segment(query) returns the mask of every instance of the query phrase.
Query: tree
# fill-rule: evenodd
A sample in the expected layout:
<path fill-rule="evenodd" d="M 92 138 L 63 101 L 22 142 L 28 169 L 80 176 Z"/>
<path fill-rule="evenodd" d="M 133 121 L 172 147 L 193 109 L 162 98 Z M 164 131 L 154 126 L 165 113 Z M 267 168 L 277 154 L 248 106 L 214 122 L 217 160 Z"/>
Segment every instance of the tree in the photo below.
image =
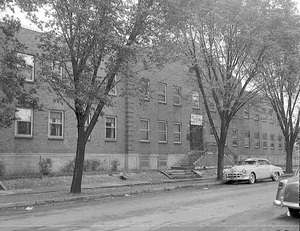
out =
<path fill-rule="evenodd" d="M 217 179 L 222 179 L 223 173 L 224 152 L 229 125 L 237 112 L 252 100 L 262 87 L 252 84 L 259 73 L 259 66 L 264 62 L 268 49 L 271 49 L 267 40 L 268 38 L 270 18 L 273 18 L 273 6 L 270 1 L 258 0 L 253 1 L 239 0 L 214 0 L 190 1 L 170 0 L 169 5 L 168 22 L 170 26 L 169 30 L 172 35 L 170 39 L 173 43 L 177 45 L 177 49 L 180 53 L 180 58 L 184 60 L 191 68 L 198 84 L 203 100 L 208 119 L 218 147 L 218 160 Z M 214 120 L 209 107 L 213 104 L 216 108 L 218 116 L 218 121 Z"/>
<path fill-rule="evenodd" d="M 134 71 L 140 63 L 141 59 L 151 60 L 153 52 L 155 51 L 156 37 L 161 20 L 157 20 L 159 7 L 159 2 L 152 0 L 129 1 L 125 0 L 72 0 L 60 1 L 48 0 L 34 1 L 19 1 L 19 5 L 28 12 L 34 22 L 47 32 L 42 34 L 40 47 L 41 51 L 39 58 L 42 64 L 41 78 L 48 83 L 51 91 L 55 92 L 57 96 L 56 101 L 62 102 L 69 106 L 76 115 L 77 123 L 77 143 L 75 165 L 70 193 L 81 193 L 81 186 L 86 143 L 104 108 L 112 105 L 113 101 L 109 94 L 115 84 L 123 80 L 127 82 L 130 77 L 134 77 Z M 50 19 L 42 21 L 35 17 L 34 11 L 42 6 Z M 89 125 L 85 126 L 90 114 L 91 118 Z M 114 81 L 117 74 L 119 79 Z"/>
<path fill-rule="evenodd" d="M 40 107 L 38 98 L 36 94 L 36 89 L 26 86 L 25 81 L 25 76 L 22 74 L 22 70 L 28 66 L 25 61 L 18 53 L 23 52 L 26 47 L 17 39 L 16 35 L 20 29 L 20 22 L 12 17 L 6 15 L 2 17 L 2 21 L 0 24 L 0 47 L 1 51 L 0 64 L 0 83 L 1 81 L 0 90 L 0 128 L 5 128 L 11 126 L 16 117 L 17 106 L 36 108 Z M 9 1 L 3 1 L 0 5 L 0 12 L 3 12 L 4 8 L 9 7 Z"/>
<path fill-rule="evenodd" d="M 286 170 L 289 174 L 293 172 L 293 165 L 292 161 L 293 149 L 299 133 L 300 113 L 299 101 L 300 87 L 300 53 L 299 49 L 300 41 L 300 18 L 296 11 L 295 4 L 291 1 L 281 1 L 281 5 L 275 9 L 280 17 L 274 19 L 269 41 L 273 44 L 273 49 L 268 52 L 267 60 L 261 68 L 262 73 L 258 81 L 264 88 L 264 92 L 271 104 L 275 112 L 285 141 L 286 161 Z"/>

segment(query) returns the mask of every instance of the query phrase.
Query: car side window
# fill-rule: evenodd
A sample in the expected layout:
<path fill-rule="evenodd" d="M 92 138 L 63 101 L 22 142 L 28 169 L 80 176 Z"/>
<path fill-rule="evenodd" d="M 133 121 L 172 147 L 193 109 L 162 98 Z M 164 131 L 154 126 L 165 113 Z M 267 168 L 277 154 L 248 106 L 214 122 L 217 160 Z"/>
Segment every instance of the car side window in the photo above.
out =
<path fill-rule="evenodd" d="M 265 165 L 265 161 L 263 160 L 258 160 L 259 165 Z"/>

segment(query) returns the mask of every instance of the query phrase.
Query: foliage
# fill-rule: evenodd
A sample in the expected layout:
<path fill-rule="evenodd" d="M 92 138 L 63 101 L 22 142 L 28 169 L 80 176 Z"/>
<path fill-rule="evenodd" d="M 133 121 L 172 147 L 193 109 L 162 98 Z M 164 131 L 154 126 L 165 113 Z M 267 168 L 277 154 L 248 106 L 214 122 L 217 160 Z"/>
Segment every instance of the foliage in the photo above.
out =
<path fill-rule="evenodd" d="M 52 169 L 53 165 L 52 160 L 51 158 L 40 158 L 39 165 L 39 170 L 42 175 L 49 175 L 52 171 Z"/>
<path fill-rule="evenodd" d="M 116 172 L 118 171 L 118 167 L 120 164 L 118 159 L 115 159 L 111 161 L 111 171 Z"/>
<path fill-rule="evenodd" d="M 5 165 L 4 161 L 0 160 L 0 176 L 4 176 L 6 173 L 5 169 Z"/>
<path fill-rule="evenodd" d="M 297 12 L 293 2 L 287 1 L 282 7 L 277 9 L 280 13 L 278 17 L 273 19 L 272 28 L 272 32 L 270 36 L 270 41 L 274 49 L 269 51 L 265 62 L 260 66 L 261 74 L 256 83 L 263 86 L 263 93 L 270 102 L 277 116 L 278 122 L 285 140 L 286 162 L 286 171 L 291 173 L 293 170 L 292 158 L 294 145 L 297 139 L 299 133 L 300 115 L 299 99 L 300 91 L 300 53 L 299 49 L 300 41 L 300 17 Z"/>
<path fill-rule="evenodd" d="M 71 193 L 80 193 L 85 149 L 87 140 L 105 107 L 113 106 L 114 98 L 109 94 L 116 85 L 129 86 L 137 86 L 128 82 L 138 82 L 138 73 L 140 69 L 148 68 L 156 55 L 161 53 L 157 47 L 160 26 L 164 24 L 160 12 L 160 0 L 110 0 L 96 1 L 92 0 L 56 1 L 44 0 L 40 1 L 30 0 L 16 1 L 21 8 L 28 12 L 31 19 L 45 31 L 41 36 L 39 60 L 43 63 L 41 73 L 42 81 L 47 83 L 49 91 L 56 93 L 55 102 L 60 102 L 66 104 L 73 110 L 77 120 L 78 135 L 75 168 L 71 189 Z M 39 20 L 34 13 L 39 7 L 45 9 L 49 20 L 45 21 Z M 123 87 L 122 95 L 128 94 L 128 87 Z M 89 125 L 85 126 L 88 116 L 92 116 Z"/>
<path fill-rule="evenodd" d="M 169 40 L 174 46 L 178 52 L 178 57 L 191 67 L 191 78 L 196 79 L 196 83 L 199 87 L 208 119 L 218 146 L 218 170 L 217 178 L 222 179 L 223 172 L 224 152 L 228 129 L 231 121 L 238 111 L 253 100 L 257 93 L 261 91 L 262 86 L 254 84 L 254 79 L 260 75 L 260 66 L 264 63 L 269 51 L 273 49 L 271 34 L 274 27 L 280 27 L 280 24 L 273 24 L 274 20 L 279 17 L 283 13 L 278 9 L 282 9 L 281 1 L 271 1 L 269 2 L 261 0 L 250 1 L 232 0 L 203 0 L 205 1 L 192 0 L 186 1 L 182 0 L 170 0 L 168 6 L 167 23 L 169 27 L 170 36 Z M 219 119 L 214 121 L 210 109 L 211 105 L 215 106 Z"/>
<path fill-rule="evenodd" d="M 26 68 L 27 64 L 23 58 L 17 55 L 18 52 L 21 53 L 25 51 L 26 47 L 18 40 L 16 36 L 20 29 L 20 22 L 12 17 L 6 16 L 1 18 L 2 22 L 0 24 L 0 47 L 1 51 L 0 64 L 0 83 L 1 81 L 0 90 L 0 128 L 5 128 L 10 126 L 15 119 L 16 106 L 20 106 L 32 108 L 40 108 L 38 97 L 37 97 L 35 88 L 26 86 L 24 76 L 20 72 L 21 69 Z M 0 13 L 7 5 L 9 1 L 0 2 Z"/>
<path fill-rule="evenodd" d="M 101 161 L 96 159 L 85 159 L 84 163 L 84 167 L 83 168 L 85 172 L 99 171 L 106 170 L 107 161 L 105 160 Z M 63 167 L 62 172 L 64 172 L 69 173 L 74 171 L 75 163 L 75 158 L 72 160 L 67 164 Z"/>

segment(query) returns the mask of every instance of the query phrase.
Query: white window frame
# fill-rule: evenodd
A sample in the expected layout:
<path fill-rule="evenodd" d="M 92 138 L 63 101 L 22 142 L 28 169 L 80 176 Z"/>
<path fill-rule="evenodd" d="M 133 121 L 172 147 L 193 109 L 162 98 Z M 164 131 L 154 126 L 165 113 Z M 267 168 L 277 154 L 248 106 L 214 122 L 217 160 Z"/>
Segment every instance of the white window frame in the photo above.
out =
<path fill-rule="evenodd" d="M 33 55 L 22 53 L 17 53 L 17 56 L 24 59 L 27 66 L 28 65 L 33 65 L 32 68 L 32 72 L 30 78 L 26 78 L 29 76 L 24 75 L 24 78 L 26 82 L 34 82 L 35 78 L 35 56 Z M 31 58 L 32 60 L 32 64 L 28 62 L 27 58 Z"/>
<path fill-rule="evenodd" d="M 244 141 L 244 145 L 246 148 L 250 148 L 250 131 L 248 130 L 246 130 L 244 136 L 245 134 Z"/>
<path fill-rule="evenodd" d="M 238 147 L 238 129 L 234 128 L 232 128 L 232 146 L 234 147 Z M 236 141 L 236 144 L 233 142 Z"/>
<path fill-rule="evenodd" d="M 159 82 L 158 85 L 158 101 L 159 103 L 163 103 L 166 104 L 167 100 L 166 89 L 167 91 L 167 85 L 168 84 Z M 160 99 L 160 97 L 163 97 L 164 99 L 162 102 Z M 160 90 L 164 89 L 163 90 L 163 91 Z"/>
<path fill-rule="evenodd" d="M 264 149 L 268 149 L 268 141 L 267 143 L 268 139 L 267 137 L 268 137 L 267 133 L 262 133 L 262 141 L 263 143 L 262 148 Z"/>
<path fill-rule="evenodd" d="M 150 101 L 150 80 L 146 78 L 142 78 L 141 80 L 143 85 L 146 85 L 146 87 L 144 87 L 144 90 L 146 91 L 142 92 L 141 93 L 142 97 L 141 97 L 143 100 Z"/>
<path fill-rule="evenodd" d="M 181 123 L 173 123 L 173 132 L 174 140 L 174 144 L 181 144 L 182 142 L 182 127 Z M 175 141 L 175 136 L 176 134 L 179 135 L 179 141 Z M 178 126 L 179 126 L 179 131 L 175 131 L 175 127 Z"/>
<path fill-rule="evenodd" d="M 200 107 L 200 96 L 199 92 L 195 91 L 193 91 L 192 94 L 192 107 L 195 109 L 199 109 Z"/>
<path fill-rule="evenodd" d="M 181 106 L 181 95 L 180 97 L 181 93 L 181 87 L 177 86 L 173 86 L 173 105 L 177 106 Z"/>
<path fill-rule="evenodd" d="M 278 135 L 278 149 L 281 150 L 282 150 L 283 142 L 282 144 L 282 139 L 283 139 L 282 135 Z"/>
<path fill-rule="evenodd" d="M 48 138 L 51 139 L 63 139 L 64 137 L 64 111 L 58 110 L 49 110 L 48 117 Z M 59 136 L 51 135 L 51 124 L 60 125 L 61 125 L 62 132 L 61 136 Z M 60 113 L 62 117 L 60 118 L 62 118 L 62 122 L 60 123 L 51 122 L 51 112 L 58 113 Z"/>
<path fill-rule="evenodd" d="M 168 130 L 167 123 L 166 121 L 159 121 L 158 123 L 158 132 L 159 138 L 158 136 L 159 143 L 167 143 L 168 138 L 167 134 Z M 164 124 L 166 129 L 165 131 L 161 130 L 160 131 L 160 126 L 159 126 L 162 122 Z M 166 139 L 164 140 L 160 140 L 160 135 L 162 135 L 160 134 L 165 135 Z"/>
<path fill-rule="evenodd" d="M 150 142 L 150 120 L 148 119 L 140 119 L 140 142 Z M 148 137 L 148 139 L 147 140 L 143 140 L 142 137 L 142 133 L 145 132 L 146 132 Z M 147 124 L 147 128 L 145 129 L 142 128 L 142 122 L 146 122 Z"/>
<path fill-rule="evenodd" d="M 245 105 L 244 110 L 244 118 L 249 119 L 250 117 L 250 109 L 249 105 Z"/>
<path fill-rule="evenodd" d="M 22 137 L 26 138 L 25 137 L 29 138 L 33 137 L 33 111 L 32 109 L 24 108 L 17 108 L 17 110 L 16 115 L 17 119 L 15 120 L 15 136 L 18 137 Z M 30 122 L 30 134 L 19 134 L 18 131 L 18 122 L 23 122 L 21 121 L 26 122 Z M 19 118 L 21 117 L 18 117 L 18 112 L 20 112 L 22 110 L 30 111 L 30 120 L 22 120 L 18 119 Z"/>
<path fill-rule="evenodd" d="M 117 139 L 117 117 L 113 116 L 106 116 L 105 119 L 105 140 L 108 141 L 116 141 Z M 107 130 L 108 128 L 116 130 L 115 131 L 115 137 L 112 138 L 108 137 L 107 136 Z M 109 118 L 114 119 L 114 127 L 107 127 L 107 119 Z"/>
<path fill-rule="evenodd" d="M 259 132 L 255 132 L 254 135 L 254 145 L 256 149 L 259 149 L 260 147 L 260 133 Z"/>
<path fill-rule="evenodd" d="M 85 122 L 85 132 L 90 123 L 91 119 L 91 115 L 89 114 Z M 90 134 L 87 140 L 90 141 L 91 141 L 91 134 Z"/>
<path fill-rule="evenodd" d="M 57 61 L 53 61 L 51 64 L 51 70 L 58 75 L 60 80 L 62 80 L 63 76 L 63 67 L 61 66 L 61 62 Z"/>
<path fill-rule="evenodd" d="M 112 87 L 109 92 L 108 95 L 115 96 L 117 96 L 117 89 L 116 85 L 117 81 L 117 76 L 115 75 L 112 85 Z M 108 84 L 108 79 L 107 82 Z"/>

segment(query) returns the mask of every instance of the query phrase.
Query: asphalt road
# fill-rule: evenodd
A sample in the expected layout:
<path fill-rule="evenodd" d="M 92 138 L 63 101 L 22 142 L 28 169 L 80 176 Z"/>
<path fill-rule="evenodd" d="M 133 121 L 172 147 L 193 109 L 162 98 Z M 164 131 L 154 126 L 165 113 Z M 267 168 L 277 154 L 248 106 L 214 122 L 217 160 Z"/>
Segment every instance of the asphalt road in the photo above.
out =
<path fill-rule="evenodd" d="M 153 193 L 131 196 L 120 198 L 110 198 L 92 202 L 35 207 L 29 211 L 25 210 L 9 211 L 0 215 L 0 231 L 7 231 L 16 230 L 25 231 L 80 231 L 91 230 L 96 231 L 100 230 L 109 231 L 178 231 L 213 231 L 217 230 L 228 231 L 247 231 L 251 230 L 260 231 L 299 231 L 299 219 L 292 218 L 287 215 L 287 209 L 273 206 L 272 203 L 274 199 L 278 182 L 259 182 L 253 185 L 245 184 L 222 185 L 209 188 L 188 189 L 157 193 Z"/>

